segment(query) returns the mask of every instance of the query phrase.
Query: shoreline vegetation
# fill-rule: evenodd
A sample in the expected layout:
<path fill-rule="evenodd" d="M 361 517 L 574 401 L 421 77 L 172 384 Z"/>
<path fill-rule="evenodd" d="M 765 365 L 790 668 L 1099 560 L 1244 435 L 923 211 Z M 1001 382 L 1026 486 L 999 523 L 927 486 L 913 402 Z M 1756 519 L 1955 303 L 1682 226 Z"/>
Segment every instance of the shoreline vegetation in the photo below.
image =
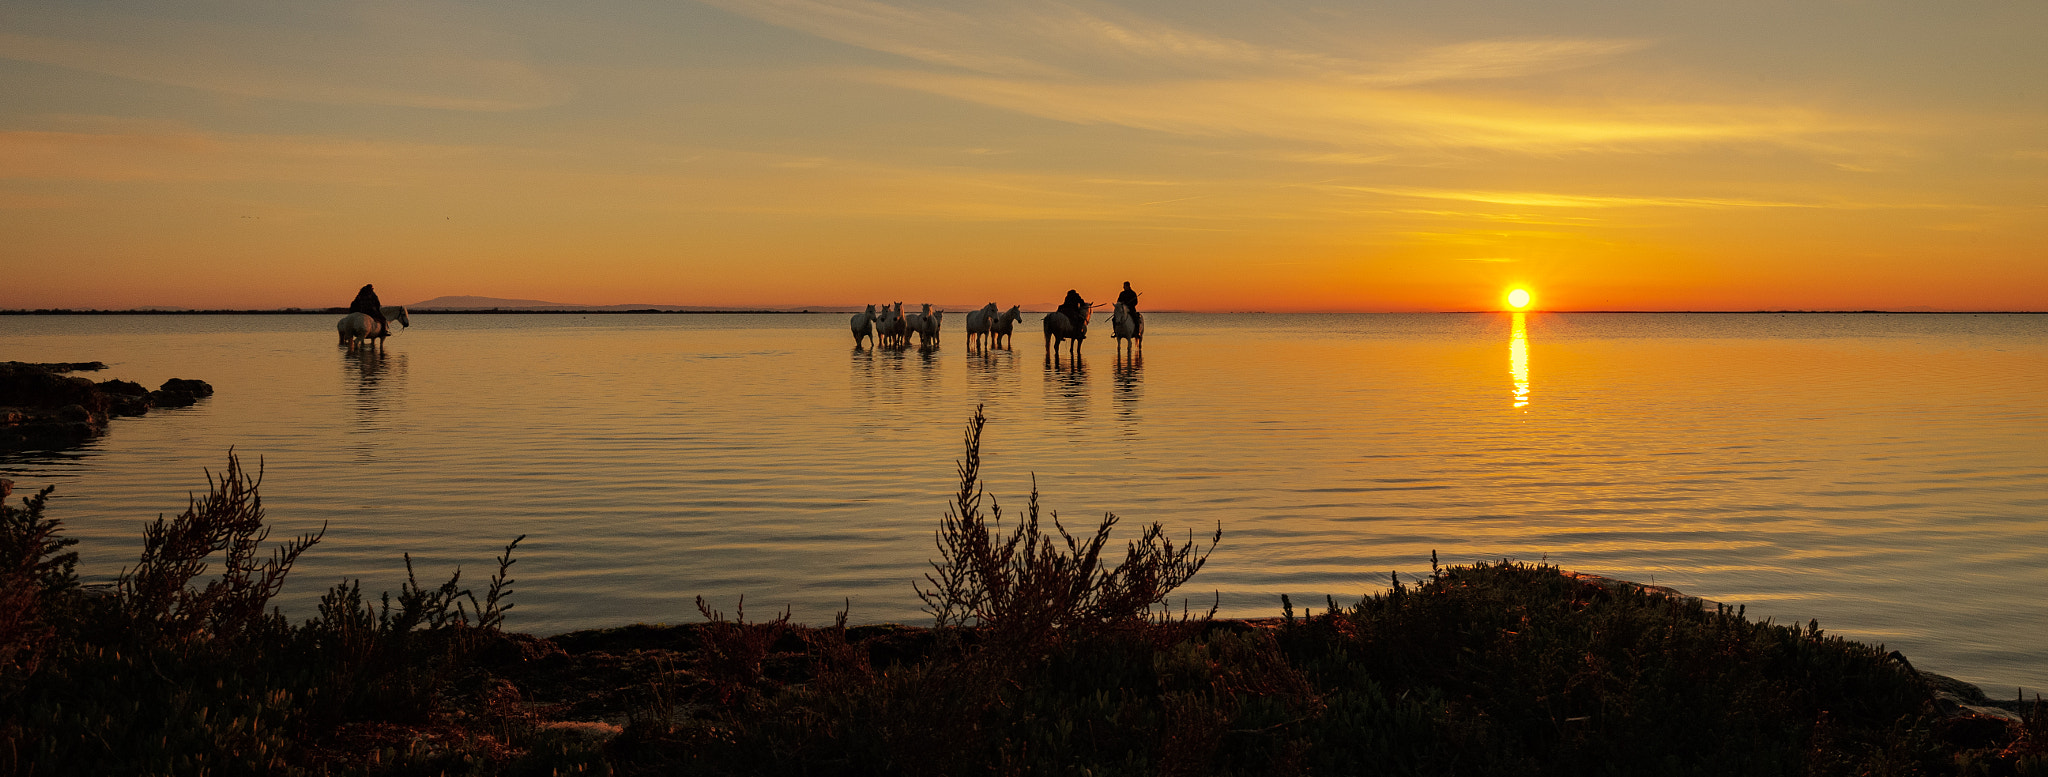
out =
<path fill-rule="evenodd" d="M 1225 527 L 1177 541 L 1163 524 L 1145 526 L 1116 553 L 1113 514 L 1075 534 L 1032 492 L 1012 517 L 979 481 L 980 410 L 965 431 L 958 490 L 935 531 L 932 571 L 914 584 L 934 624 L 848 626 L 849 612 L 820 628 L 695 600 L 699 622 L 580 631 L 545 638 L 505 631 L 521 537 L 508 542 L 487 582 L 470 588 L 459 569 L 438 585 L 410 573 L 398 592 L 370 598 L 351 580 L 330 587 L 312 616 L 296 623 L 268 605 L 302 553 L 316 551 L 326 529 L 271 543 L 260 494 L 262 471 L 248 472 L 234 453 L 182 513 L 146 526 L 142 556 L 109 587 L 81 586 L 61 517 L 45 516 L 50 487 L 0 510 L 0 772 L 11 774 L 554 775 L 1375 774 L 1462 775 L 2023 775 L 2048 773 L 2048 705 L 2038 699 L 1993 704 L 1972 686 L 1915 670 L 1902 654 L 1824 633 L 1817 623 L 1778 625 L 1668 590 L 1506 560 L 1442 567 L 1347 604 L 1331 598 L 1300 610 L 1285 596 L 1275 618 L 1221 620 L 1174 596 L 1225 543 Z"/>

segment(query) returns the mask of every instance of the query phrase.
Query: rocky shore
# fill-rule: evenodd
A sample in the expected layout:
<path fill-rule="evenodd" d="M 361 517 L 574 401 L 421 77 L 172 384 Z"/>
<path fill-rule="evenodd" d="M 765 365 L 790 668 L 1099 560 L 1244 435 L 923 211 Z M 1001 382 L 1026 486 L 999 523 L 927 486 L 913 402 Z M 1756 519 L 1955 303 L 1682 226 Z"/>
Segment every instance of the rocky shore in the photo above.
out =
<path fill-rule="evenodd" d="M 100 362 L 58 363 L 8 362 L 0 362 L 0 449 L 74 447 L 105 432 L 112 417 L 142 416 L 154 408 L 188 407 L 213 394 L 215 389 L 204 381 L 172 378 L 153 391 L 136 382 L 117 379 L 97 381 L 69 374 L 77 372 L 96 372 L 107 368 Z"/>

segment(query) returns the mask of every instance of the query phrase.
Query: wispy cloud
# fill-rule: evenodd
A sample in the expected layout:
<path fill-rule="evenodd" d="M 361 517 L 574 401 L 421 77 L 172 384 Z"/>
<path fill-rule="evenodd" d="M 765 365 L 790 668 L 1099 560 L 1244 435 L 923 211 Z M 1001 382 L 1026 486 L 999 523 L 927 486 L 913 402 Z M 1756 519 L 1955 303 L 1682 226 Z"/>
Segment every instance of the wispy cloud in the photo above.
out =
<path fill-rule="evenodd" d="M 1581 195 L 1543 192 L 1515 192 L 1334 185 L 1323 185 L 1328 190 L 1504 205 L 1561 208 L 1671 207 L 1688 208 L 1811 208 L 1828 207 L 1821 204 L 1736 198 L 1678 197 L 1646 197 Z"/>
<path fill-rule="evenodd" d="M 171 130 L 121 132 L 70 132 L 26 131 L 0 132 L 0 180 L 129 182 L 160 181 L 292 180 L 360 184 L 383 184 L 426 181 L 438 170 L 460 167 L 485 156 L 483 150 L 470 147 L 281 135 L 237 135 Z"/>
<path fill-rule="evenodd" d="M 1184 221 L 1158 207 L 1205 196 L 1163 197 L 1167 189 L 1200 183 L 1104 178 L 1090 174 L 1035 171 L 995 172 L 949 165 L 905 165 L 835 157 L 694 147 L 642 146 L 609 148 L 602 159 L 567 149 L 374 141 L 324 136 L 214 133 L 175 125 L 73 117 L 73 124 L 100 125 L 96 131 L 0 131 L 0 185 L 33 186 L 54 182 L 87 184 L 105 192 L 122 186 L 238 182 L 313 185 L 330 194 L 335 186 L 408 192 L 407 197 L 517 208 L 535 192 L 547 191 L 553 209 L 674 214 L 729 214 L 967 222 L 1028 221 L 1111 222 L 1121 220 Z M 63 208 L 79 201 L 21 194 L 0 197 L 0 209 Z M 1194 224 L 1152 223 L 1147 228 L 1195 228 Z"/>
<path fill-rule="evenodd" d="M 1270 46 L 1166 23 L 1122 9 L 1070 3 L 949 3 L 943 6 L 861 0 L 705 0 L 755 19 L 914 61 L 922 66 L 861 68 L 844 71 L 848 77 L 1069 123 L 1113 125 L 1186 136 L 1268 138 L 1336 146 L 1326 162 L 1369 161 L 1391 150 L 1485 149 L 1533 153 L 1652 150 L 1715 144 L 1770 144 L 1820 148 L 1838 137 L 1872 129 L 1804 107 L 1709 100 L 1562 99 L 1527 89 L 1475 89 L 1470 86 L 1596 66 L 1647 48 L 1650 40 L 1614 38 L 1491 38 L 1359 56 Z"/>
<path fill-rule="evenodd" d="M 1006 77 L 1091 78 L 1317 77 L 1381 87 L 1445 80 L 1510 77 L 1583 66 L 1647 46 L 1642 40 L 1513 39 L 1473 41 L 1370 59 L 1265 45 L 1167 23 L 1125 9 L 1084 2 L 996 2 L 992 0 L 956 0 L 944 3 L 884 2 L 877 0 L 702 0 L 738 14 L 843 43 L 932 64 Z"/>
<path fill-rule="evenodd" d="M 1151 82 L 1079 82 L 987 77 L 912 70 L 868 70 L 849 73 L 853 77 L 1065 122 L 1116 125 L 1180 135 L 1218 137 L 1243 136 L 1314 142 L 1358 149 L 1482 148 L 1542 153 L 1594 150 L 1624 151 L 1735 143 L 1759 143 L 1809 146 L 1814 138 L 1862 130 L 1807 109 L 1705 104 L 1544 104 L 1403 90 L 1362 88 L 1345 84 L 1307 80 L 1222 79 Z"/>
<path fill-rule="evenodd" d="M 198 14 L 150 16 L 113 10 L 87 16 L 26 10 L 10 18 L 10 30 L 0 33 L 0 57 L 237 96 L 336 104 L 368 104 L 471 111 L 522 110 L 559 103 L 571 93 L 566 81 L 545 75 L 526 61 L 518 41 L 461 12 L 425 4 L 233 4 L 228 20 Z M 170 5 L 158 10 L 171 15 L 184 6 Z"/>

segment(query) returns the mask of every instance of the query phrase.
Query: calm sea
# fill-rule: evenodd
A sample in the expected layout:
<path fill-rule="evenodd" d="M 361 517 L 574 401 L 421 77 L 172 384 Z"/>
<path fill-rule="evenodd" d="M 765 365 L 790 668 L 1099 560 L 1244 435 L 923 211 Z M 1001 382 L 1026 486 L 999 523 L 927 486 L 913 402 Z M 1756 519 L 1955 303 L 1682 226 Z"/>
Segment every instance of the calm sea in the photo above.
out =
<path fill-rule="evenodd" d="M 1014 351 L 970 352 L 956 322 L 936 352 L 855 351 L 843 315 L 417 315 L 380 358 L 337 350 L 330 316 L 0 317 L 0 360 L 108 362 L 96 379 L 207 379 L 219 393 L 198 407 L 115 421 L 106 436 L 81 450 L 0 454 L 0 471 L 26 489 L 56 484 L 53 514 L 67 521 L 94 579 L 107 580 L 136 556 L 142 522 L 180 510 L 231 449 L 266 468 L 263 490 L 275 537 L 328 525 L 327 539 L 303 559 L 280 603 L 299 616 L 328 584 L 359 577 L 368 590 L 396 589 L 408 551 L 426 581 L 462 566 L 466 582 L 483 583 L 498 547 L 524 533 L 511 626 L 540 634 L 632 622 L 691 622 L 697 594 L 729 613 L 743 594 L 750 617 L 791 606 L 798 621 L 823 622 L 848 600 L 854 622 L 923 622 L 911 583 L 925 571 L 970 412 L 986 404 L 985 466 L 992 494 L 1020 508 L 1034 473 L 1045 503 L 1083 527 L 1114 510 L 1130 529 L 1157 520 L 1182 535 L 1223 525 L 1223 544 L 1186 592 L 1198 608 L 1219 591 L 1225 616 L 1273 616 L 1283 593 L 1320 610 L 1325 594 L 1344 602 L 1384 587 L 1390 572 L 1427 573 L 1432 549 L 1448 563 L 1507 557 L 1658 584 L 1903 650 L 1920 666 L 1984 684 L 1997 695 L 2048 684 L 2048 315 L 1153 315 L 1143 359 L 1119 362 L 1105 337 L 1090 342 L 1081 364 L 1049 364 L 1037 338 L 1019 335 Z"/>

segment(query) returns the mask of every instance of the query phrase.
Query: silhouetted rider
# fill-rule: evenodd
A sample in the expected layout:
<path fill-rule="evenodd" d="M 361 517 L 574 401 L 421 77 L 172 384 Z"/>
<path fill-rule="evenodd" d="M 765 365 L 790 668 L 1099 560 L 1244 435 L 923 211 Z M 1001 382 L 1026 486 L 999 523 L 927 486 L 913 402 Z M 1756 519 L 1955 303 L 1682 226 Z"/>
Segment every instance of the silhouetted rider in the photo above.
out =
<path fill-rule="evenodd" d="M 388 322 L 381 310 L 381 303 L 371 284 L 365 284 L 358 293 L 349 308 L 350 312 L 362 312 L 377 321 L 383 333 L 389 334 Z"/>
<path fill-rule="evenodd" d="M 1142 316 L 1137 311 L 1139 294 L 1131 288 L 1130 282 L 1126 281 L 1116 300 L 1117 304 L 1124 306 L 1136 320 L 1142 321 Z"/>
<path fill-rule="evenodd" d="M 1070 322 L 1077 326 L 1084 325 L 1088 311 L 1088 305 L 1075 290 L 1070 289 L 1067 293 L 1065 299 L 1058 309 L 1061 314 L 1067 317 Z"/>

